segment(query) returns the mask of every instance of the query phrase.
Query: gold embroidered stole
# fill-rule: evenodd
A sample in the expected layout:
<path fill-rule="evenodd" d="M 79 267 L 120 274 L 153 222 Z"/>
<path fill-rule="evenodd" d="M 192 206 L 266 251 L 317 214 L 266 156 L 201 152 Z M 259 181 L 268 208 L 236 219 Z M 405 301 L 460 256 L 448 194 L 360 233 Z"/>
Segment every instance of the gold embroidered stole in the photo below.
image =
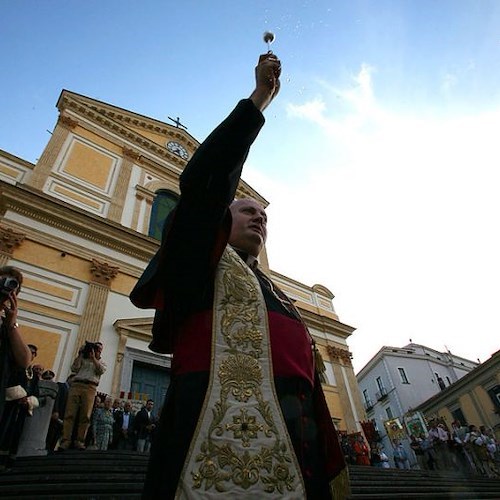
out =
<path fill-rule="evenodd" d="M 267 314 L 263 295 L 257 278 L 232 248 L 227 247 L 218 266 L 215 283 L 212 336 L 212 356 L 209 386 L 176 493 L 178 499 L 240 498 L 245 499 L 306 499 L 306 494 L 301 473 L 278 401 L 274 385 Z"/>

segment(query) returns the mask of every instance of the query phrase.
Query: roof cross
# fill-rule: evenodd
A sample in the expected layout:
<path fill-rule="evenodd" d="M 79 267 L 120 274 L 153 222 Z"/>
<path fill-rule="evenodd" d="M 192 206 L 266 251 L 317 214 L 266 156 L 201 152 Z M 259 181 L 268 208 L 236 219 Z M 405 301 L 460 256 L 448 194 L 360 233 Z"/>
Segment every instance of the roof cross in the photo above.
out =
<path fill-rule="evenodd" d="M 187 127 L 180 122 L 180 118 L 178 116 L 176 119 L 169 117 L 167 118 L 172 121 L 173 121 L 177 129 L 178 128 L 182 128 L 186 130 L 187 130 Z"/>

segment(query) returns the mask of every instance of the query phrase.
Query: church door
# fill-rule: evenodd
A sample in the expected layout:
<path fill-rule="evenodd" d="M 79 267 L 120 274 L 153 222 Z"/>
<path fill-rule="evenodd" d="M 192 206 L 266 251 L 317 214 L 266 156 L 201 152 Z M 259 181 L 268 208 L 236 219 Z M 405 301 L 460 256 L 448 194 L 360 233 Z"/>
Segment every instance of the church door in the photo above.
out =
<path fill-rule="evenodd" d="M 165 396 L 170 382 L 170 374 L 168 369 L 148 364 L 143 364 L 134 360 L 131 384 L 131 389 L 132 393 L 137 393 L 147 395 L 147 399 L 152 399 L 155 403 L 153 412 L 156 414 L 164 403 Z"/>

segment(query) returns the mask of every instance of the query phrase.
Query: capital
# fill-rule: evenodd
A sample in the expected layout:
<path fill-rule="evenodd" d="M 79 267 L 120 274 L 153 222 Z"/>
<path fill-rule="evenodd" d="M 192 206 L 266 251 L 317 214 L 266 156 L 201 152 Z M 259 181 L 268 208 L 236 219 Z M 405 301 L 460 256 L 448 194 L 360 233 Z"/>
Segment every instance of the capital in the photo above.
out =
<path fill-rule="evenodd" d="M 70 129 L 74 129 L 78 124 L 79 123 L 75 120 L 67 116 L 61 115 L 59 118 L 59 123 L 66 128 Z"/>
<path fill-rule="evenodd" d="M 0 252 L 8 254 L 12 254 L 15 248 L 21 245 L 21 244 L 25 238 L 25 234 L 15 232 L 10 228 L 5 228 L 0 226 Z"/>
<path fill-rule="evenodd" d="M 119 267 L 111 266 L 109 264 L 97 261 L 93 258 L 91 266 L 92 281 L 104 285 L 109 286 L 112 280 L 115 278 L 119 271 Z"/>

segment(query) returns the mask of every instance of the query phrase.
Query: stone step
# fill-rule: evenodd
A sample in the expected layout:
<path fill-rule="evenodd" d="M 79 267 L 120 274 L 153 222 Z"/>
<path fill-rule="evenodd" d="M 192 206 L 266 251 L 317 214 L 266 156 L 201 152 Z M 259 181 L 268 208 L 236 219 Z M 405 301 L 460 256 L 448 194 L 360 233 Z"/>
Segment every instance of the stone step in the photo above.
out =
<path fill-rule="evenodd" d="M 392 493 L 398 493 L 403 494 L 412 493 L 417 490 L 422 493 L 427 493 L 436 492 L 443 493 L 452 491 L 453 492 L 493 492 L 500 493 L 500 488 L 496 485 L 483 485 L 479 484 L 469 485 L 462 484 L 458 485 L 444 484 L 434 483 L 436 484 L 415 485 L 388 485 L 380 484 L 364 485 L 364 486 L 354 483 L 353 485 L 353 489 L 357 493 L 380 493 L 388 491 Z"/>
<path fill-rule="evenodd" d="M 65 460 L 76 460 L 84 461 L 96 459 L 106 461 L 119 460 L 123 462 L 142 462 L 147 463 L 149 459 L 149 455 L 126 451 L 120 452 L 87 450 L 83 451 L 75 450 L 70 450 L 60 453 L 53 453 L 43 456 L 20 457 L 16 459 L 16 464 L 23 466 L 31 463 L 50 462 L 59 462 Z"/>
<path fill-rule="evenodd" d="M 450 491 L 445 493 L 438 493 L 434 492 L 430 493 L 422 493 L 419 491 L 414 491 L 414 492 L 406 494 L 402 498 L 401 493 L 384 492 L 383 494 L 378 493 L 364 494 L 353 494 L 349 496 L 349 500 L 422 500 L 426 499 L 433 500 L 483 500 L 490 499 L 499 500 L 499 495 L 498 491 L 489 493 L 465 492 L 454 492 Z"/>
<path fill-rule="evenodd" d="M 64 452 L 35 457 L 19 457 L 12 471 L 0 475 L 0 499 L 31 500 L 35 499 L 72 500 L 140 500 L 149 457 L 135 452 L 113 452 L 68 450 Z"/>
<path fill-rule="evenodd" d="M 32 493 L 24 494 L 17 493 L 10 495 L 1 495 L 2 500 L 34 500 L 34 498 L 37 500 L 141 500 L 141 493 L 133 492 L 103 492 L 90 494 L 84 493 L 70 492 L 67 491 L 61 494 L 48 493 L 42 494 L 44 493 L 37 494 L 35 498 Z"/>
<path fill-rule="evenodd" d="M 0 475 L 0 499 L 35 500 L 140 500 L 149 457 L 132 452 L 121 452 L 81 451 L 71 450 L 63 453 L 52 454 L 44 457 L 24 457 L 17 460 L 13 470 Z M 381 469 L 370 467 L 353 466 L 349 468 L 352 493 L 350 500 L 396 500 L 454 499 L 461 500 L 500 499 L 500 481 L 474 476 L 466 476 L 450 471 L 425 471 L 389 469 Z"/>
<path fill-rule="evenodd" d="M 354 500 L 417 499 L 500 499 L 500 480 L 469 475 L 465 476 L 456 471 L 430 471 L 387 469 L 380 469 L 371 467 L 349 466 L 352 494 L 350 499 Z"/>
<path fill-rule="evenodd" d="M 497 484 L 499 480 L 484 477 L 484 478 L 475 476 L 451 478 L 450 477 L 436 478 L 401 477 L 400 478 L 394 477 L 386 477 L 382 476 L 378 477 L 359 477 L 354 475 L 350 475 L 350 479 L 358 484 L 370 484 L 383 482 L 386 483 L 396 484 L 400 483 L 409 484 L 428 484 L 435 483 L 444 484 L 442 483 L 451 484 L 458 484 L 462 483 L 467 484 L 471 483 L 486 484 L 490 483 Z"/>
<path fill-rule="evenodd" d="M 65 471 L 51 469 L 50 471 L 43 470 L 13 474 L 4 477 L 0 477 L 0 483 L 3 492 L 8 485 L 17 485 L 21 482 L 27 484 L 35 484 L 39 485 L 46 484 L 51 484 L 55 482 L 62 482 L 69 483 L 78 482 L 82 480 L 82 470 L 75 467 L 70 471 Z M 120 471 L 114 471 L 107 469 L 96 472 L 90 474 L 85 470 L 85 477 L 91 476 L 93 482 L 97 482 L 101 483 L 106 482 L 143 482 L 145 477 L 146 471 L 130 472 L 126 474 Z"/>
<path fill-rule="evenodd" d="M 421 478 L 425 477 L 436 478 L 448 477 L 452 478 L 473 477 L 479 477 L 471 474 L 465 474 L 459 471 L 449 470 L 416 470 L 418 469 L 405 470 L 394 468 L 379 468 L 367 466 L 362 466 L 350 465 L 349 468 L 350 475 L 360 476 L 379 477 L 382 475 L 385 477 L 389 476 L 400 477 L 417 477 Z"/>

